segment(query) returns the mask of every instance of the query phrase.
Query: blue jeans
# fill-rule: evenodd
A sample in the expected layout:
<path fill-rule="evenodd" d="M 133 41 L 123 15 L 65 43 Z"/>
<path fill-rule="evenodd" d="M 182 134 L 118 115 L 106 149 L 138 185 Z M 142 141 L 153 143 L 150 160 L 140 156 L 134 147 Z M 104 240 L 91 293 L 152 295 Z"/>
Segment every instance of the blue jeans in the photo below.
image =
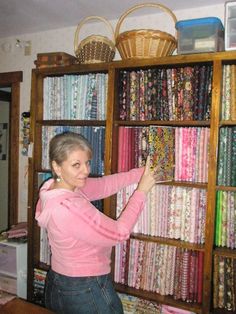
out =
<path fill-rule="evenodd" d="M 59 274 L 49 269 L 46 280 L 45 291 L 45 304 L 47 308 L 57 313 L 70 314 L 123 314 L 123 309 L 122 304 L 113 286 L 110 274 L 98 276 L 84 277 L 70 277 Z"/>

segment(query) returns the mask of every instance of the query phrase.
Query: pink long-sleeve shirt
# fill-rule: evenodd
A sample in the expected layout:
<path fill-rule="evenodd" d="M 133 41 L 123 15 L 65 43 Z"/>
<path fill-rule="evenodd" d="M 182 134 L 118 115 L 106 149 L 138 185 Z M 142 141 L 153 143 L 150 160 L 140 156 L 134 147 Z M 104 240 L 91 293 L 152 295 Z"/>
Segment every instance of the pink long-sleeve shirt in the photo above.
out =
<path fill-rule="evenodd" d="M 129 238 L 131 232 L 144 206 L 146 196 L 144 192 L 136 190 L 131 197 L 128 203 L 119 218 L 116 220 L 111 219 L 96 209 L 89 201 L 105 198 L 114 194 L 124 187 L 139 181 L 144 169 L 142 168 L 98 178 L 88 178 L 84 188 L 73 191 L 62 189 L 50 189 L 53 179 L 47 180 L 40 190 L 40 196 L 36 208 L 36 213 L 35 217 L 38 222 L 39 226 L 47 229 L 48 237 L 52 253 L 51 260 L 51 266 L 54 271 L 61 274 L 74 277 L 77 276 L 94 276 L 106 274 L 110 272 L 111 253 L 112 246 Z"/>

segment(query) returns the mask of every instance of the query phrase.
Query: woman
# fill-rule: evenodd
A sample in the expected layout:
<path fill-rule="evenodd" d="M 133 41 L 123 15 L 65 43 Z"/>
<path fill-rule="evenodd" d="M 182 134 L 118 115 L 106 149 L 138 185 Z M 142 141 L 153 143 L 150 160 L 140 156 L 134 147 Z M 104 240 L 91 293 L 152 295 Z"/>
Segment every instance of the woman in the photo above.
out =
<path fill-rule="evenodd" d="M 44 183 L 40 191 L 40 195 L 36 209 L 36 219 L 41 227 L 46 228 L 51 249 L 51 269 L 48 273 L 46 281 L 45 300 L 46 307 L 58 313 L 79 314 L 90 314 L 94 313 L 105 314 L 123 313 L 122 304 L 113 287 L 110 275 L 111 250 L 113 246 L 120 242 L 127 240 L 143 208 L 147 193 L 155 183 L 155 174 L 149 170 L 149 159 L 147 159 L 145 168 L 135 169 L 127 172 L 96 178 L 89 178 L 92 149 L 88 141 L 82 136 L 75 133 L 69 132 L 56 135 L 50 142 L 49 155 L 53 178 Z M 114 194 L 124 187 L 138 182 L 138 187 L 131 197 L 120 217 L 116 220 L 111 219 L 99 211 L 92 205 L 91 201 L 105 198 Z"/>

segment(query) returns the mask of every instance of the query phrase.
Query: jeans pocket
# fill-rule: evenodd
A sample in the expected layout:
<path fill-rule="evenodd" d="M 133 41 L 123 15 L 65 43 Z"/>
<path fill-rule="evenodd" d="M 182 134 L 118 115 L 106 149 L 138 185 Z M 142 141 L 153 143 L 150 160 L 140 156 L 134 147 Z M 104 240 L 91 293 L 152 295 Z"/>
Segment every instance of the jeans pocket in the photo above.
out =
<path fill-rule="evenodd" d="M 100 293 L 100 303 L 98 300 L 98 307 L 100 310 L 99 314 L 100 313 L 109 314 L 123 314 L 123 309 L 121 301 L 116 292 L 113 285 L 110 275 L 107 275 L 103 276 L 99 276 L 97 277 L 97 281 L 99 289 L 98 296 Z"/>
<path fill-rule="evenodd" d="M 97 314 L 98 312 L 96 308 L 96 302 L 95 302 L 93 294 L 90 288 L 86 288 L 82 290 L 75 290 L 59 289 L 59 296 L 61 305 L 63 309 L 63 313 L 67 314 Z"/>
<path fill-rule="evenodd" d="M 101 275 L 103 276 L 99 276 L 95 277 L 96 281 L 98 285 L 101 289 L 106 288 L 106 287 L 109 283 L 109 275 Z"/>

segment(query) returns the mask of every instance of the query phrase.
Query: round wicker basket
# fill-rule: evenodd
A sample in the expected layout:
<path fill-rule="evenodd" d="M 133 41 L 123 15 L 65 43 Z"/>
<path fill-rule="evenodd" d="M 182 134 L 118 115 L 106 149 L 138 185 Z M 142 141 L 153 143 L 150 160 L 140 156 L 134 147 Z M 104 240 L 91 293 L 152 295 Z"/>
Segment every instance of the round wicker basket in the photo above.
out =
<path fill-rule="evenodd" d="M 105 18 L 98 16 L 89 16 L 84 19 L 77 27 L 75 34 L 74 41 L 74 51 L 78 62 L 85 64 L 92 63 L 111 62 L 114 58 L 116 49 L 115 45 L 114 34 L 113 29 L 111 25 Z M 91 35 L 83 39 L 79 44 L 79 33 L 82 27 L 87 21 L 96 19 L 104 22 L 111 32 L 112 34 L 112 40 L 105 36 L 99 35 Z"/>
<path fill-rule="evenodd" d="M 176 48 L 177 44 L 176 38 L 170 34 L 159 30 L 145 29 L 125 31 L 125 32 L 119 34 L 121 25 L 124 20 L 127 16 L 135 10 L 145 7 L 153 7 L 158 8 L 169 14 L 172 18 L 175 26 L 177 21 L 176 17 L 172 11 L 168 8 L 163 5 L 154 3 L 145 3 L 147 4 L 142 4 L 132 7 L 128 10 L 120 17 L 116 26 L 115 33 L 116 46 L 119 52 L 122 59 L 137 58 L 149 58 L 167 56 L 172 54 Z"/>

